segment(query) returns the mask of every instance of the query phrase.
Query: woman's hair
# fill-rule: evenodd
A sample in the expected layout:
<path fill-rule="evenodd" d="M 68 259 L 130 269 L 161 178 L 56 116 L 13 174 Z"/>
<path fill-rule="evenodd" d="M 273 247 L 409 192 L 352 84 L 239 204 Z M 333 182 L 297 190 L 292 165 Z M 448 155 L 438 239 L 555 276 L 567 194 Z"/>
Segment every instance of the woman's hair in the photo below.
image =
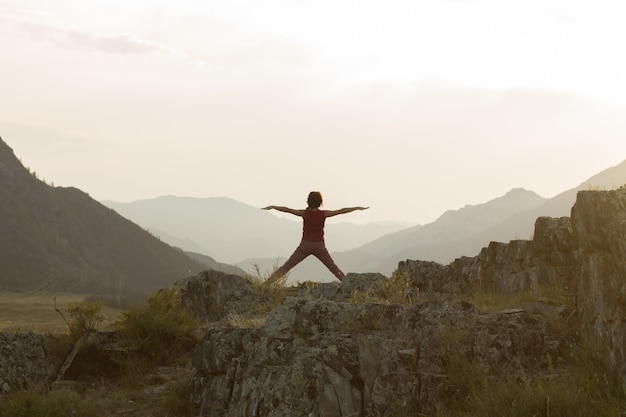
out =
<path fill-rule="evenodd" d="M 308 207 L 309 208 L 319 208 L 322 204 L 322 194 L 318 191 L 313 191 L 309 193 L 307 201 Z"/>

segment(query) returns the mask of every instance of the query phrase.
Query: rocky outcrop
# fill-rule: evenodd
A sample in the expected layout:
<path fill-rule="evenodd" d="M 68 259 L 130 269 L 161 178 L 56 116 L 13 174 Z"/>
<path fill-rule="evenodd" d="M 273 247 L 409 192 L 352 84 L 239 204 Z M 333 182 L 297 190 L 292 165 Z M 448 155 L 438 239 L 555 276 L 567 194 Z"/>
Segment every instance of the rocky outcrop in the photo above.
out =
<path fill-rule="evenodd" d="M 484 369 L 487 374 L 514 377 L 522 370 L 534 370 L 545 368 L 548 355 L 556 356 L 563 343 L 561 337 L 547 333 L 547 319 L 535 312 L 481 314 L 470 304 L 463 302 L 454 303 L 434 302 L 408 306 L 376 304 L 353 304 L 320 299 L 289 297 L 269 314 L 263 328 L 236 328 L 222 324 L 213 326 L 194 354 L 193 401 L 196 414 L 210 417 L 301 416 L 395 416 L 434 412 L 456 395 L 456 386 L 449 376 L 451 362 Z"/>
<path fill-rule="evenodd" d="M 508 294 L 550 286 L 562 288 L 574 288 L 579 264 L 579 250 L 569 217 L 556 218 L 540 217 L 535 224 L 534 239 L 530 241 L 522 240 L 515 240 L 508 243 L 492 242 L 475 257 L 462 257 L 447 265 L 432 262 L 416 260 L 407 260 L 399 263 L 396 273 L 406 274 L 420 291 L 452 293 L 457 294 L 489 290 L 499 293 Z"/>
<path fill-rule="evenodd" d="M 410 306 L 348 303 L 355 291 L 354 285 L 362 278 L 363 290 L 381 289 L 388 278 L 382 276 L 350 274 L 341 284 L 322 284 L 297 297 L 288 298 L 268 315 L 264 326 L 251 328 L 234 327 L 223 324 L 212 326 L 194 356 L 193 401 L 198 414 L 217 417 L 282 416 L 392 416 L 434 412 L 457 394 L 452 364 L 460 361 L 465 369 L 480 369 L 492 378 L 505 377 L 515 378 L 519 372 L 540 371 L 550 366 L 545 360 L 566 354 L 572 335 L 552 333 L 550 322 L 576 317 L 583 340 L 596 342 L 607 349 L 607 361 L 624 377 L 626 366 L 624 356 L 626 301 L 626 189 L 604 192 L 580 192 L 570 218 L 540 218 L 536 221 L 534 239 L 530 241 L 492 242 L 475 257 L 459 258 L 449 265 L 409 260 L 400 263 L 396 272 L 421 291 L 460 294 L 486 290 L 506 294 L 552 287 L 575 296 L 575 312 L 541 303 L 500 313 L 482 314 L 468 303 L 429 302 Z"/>
<path fill-rule="evenodd" d="M 626 388 L 626 186 L 614 191 L 595 192 L 589 191 L 579 192 L 577 200 L 572 209 L 572 226 L 581 251 L 577 284 L 577 306 L 581 324 L 582 335 L 587 341 L 597 344 L 607 350 L 608 361 L 619 373 Z"/>
<path fill-rule="evenodd" d="M 579 293 L 578 306 L 584 317 L 587 311 L 602 310 L 608 299 L 611 306 L 619 305 L 616 294 L 626 294 L 626 187 L 611 191 L 580 191 L 570 217 L 557 218 L 541 217 L 536 220 L 533 240 L 513 240 L 508 243 L 492 242 L 475 257 L 462 257 L 447 265 L 427 261 L 407 260 L 399 263 L 396 273 L 405 274 L 420 291 L 461 294 L 476 291 L 491 290 L 498 293 L 508 294 L 550 286 Z"/>
<path fill-rule="evenodd" d="M 461 294 L 486 289 L 508 294 L 525 290 L 535 290 L 541 286 L 552 286 L 575 296 L 575 305 L 583 340 L 606 349 L 607 362 L 620 374 L 626 388 L 626 187 L 609 191 L 580 191 L 571 212 L 571 218 L 540 218 L 536 221 L 534 238 L 531 242 L 518 240 L 507 243 L 492 242 L 475 258 L 461 258 L 448 265 L 412 260 L 400 262 L 396 273 L 405 273 L 420 290 Z"/>

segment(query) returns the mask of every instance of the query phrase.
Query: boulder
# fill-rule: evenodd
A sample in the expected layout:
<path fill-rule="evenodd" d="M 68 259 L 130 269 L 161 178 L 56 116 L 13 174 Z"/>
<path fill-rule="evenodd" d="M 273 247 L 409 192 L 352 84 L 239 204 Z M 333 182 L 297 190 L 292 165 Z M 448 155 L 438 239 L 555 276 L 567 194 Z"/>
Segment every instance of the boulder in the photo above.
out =
<path fill-rule="evenodd" d="M 254 291 L 250 282 L 243 277 L 214 270 L 206 270 L 195 276 L 184 279 L 174 283 L 180 292 L 181 305 L 196 316 L 204 320 L 215 321 L 220 319 L 230 312 L 243 312 L 252 310 L 263 301 L 263 294 L 258 291 Z"/>

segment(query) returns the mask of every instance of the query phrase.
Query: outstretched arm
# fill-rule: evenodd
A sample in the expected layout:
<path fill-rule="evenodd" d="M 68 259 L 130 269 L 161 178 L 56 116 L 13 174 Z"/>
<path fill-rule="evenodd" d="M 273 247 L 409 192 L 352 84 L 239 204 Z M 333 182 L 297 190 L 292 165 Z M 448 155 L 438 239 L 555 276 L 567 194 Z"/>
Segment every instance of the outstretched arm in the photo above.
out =
<path fill-rule="evenodd" d="M 279 211 L 291 214 L 302 217 L 304 214 L 305 210 L 298 210 L 283 206 L 277 206 L 271 205 L 273 206 L 268 206 L 261 209 L 264 210 L 269 210 L 273 209 Z"/>
<path fill-rule="evenodd" d="M 349 213 L 353 211 L 360 210 L 365 210 L 369 208 L 370 207 L 363 207 L 357 206 L 359 207 L 349 207 L 336 210 L 327 210 L 325 211 L 326 215 L 326 217 L 332 217 L 340 214 L 344 214 Z"/>

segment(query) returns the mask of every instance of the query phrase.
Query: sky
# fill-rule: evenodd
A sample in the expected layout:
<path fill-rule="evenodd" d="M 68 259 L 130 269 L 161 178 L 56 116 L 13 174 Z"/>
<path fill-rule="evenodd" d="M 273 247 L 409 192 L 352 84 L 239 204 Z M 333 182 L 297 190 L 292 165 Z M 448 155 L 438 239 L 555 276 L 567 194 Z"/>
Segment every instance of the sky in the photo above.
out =
<path fill-rule="evenodd" d="M 228 197 L 253 206 L 280 205 L 303 208 L 309 190 L 322 191 L 327 209 L 368 205 L 370 210 L 351 213 L 342 220 L 351 222 L 398 221 L 426 224 L 448 210 L 486 202 L 520 186 L 549 198 L 626 159 L 626 3 L 621 0 L 395 0 L 381 1 L 329 0 L 131 1 L 106 0 L 0 0 L 0 136 L 38 177 L 56 186 L 76 186 L 98 200 L 125 202 L 161 196 Z"/>

